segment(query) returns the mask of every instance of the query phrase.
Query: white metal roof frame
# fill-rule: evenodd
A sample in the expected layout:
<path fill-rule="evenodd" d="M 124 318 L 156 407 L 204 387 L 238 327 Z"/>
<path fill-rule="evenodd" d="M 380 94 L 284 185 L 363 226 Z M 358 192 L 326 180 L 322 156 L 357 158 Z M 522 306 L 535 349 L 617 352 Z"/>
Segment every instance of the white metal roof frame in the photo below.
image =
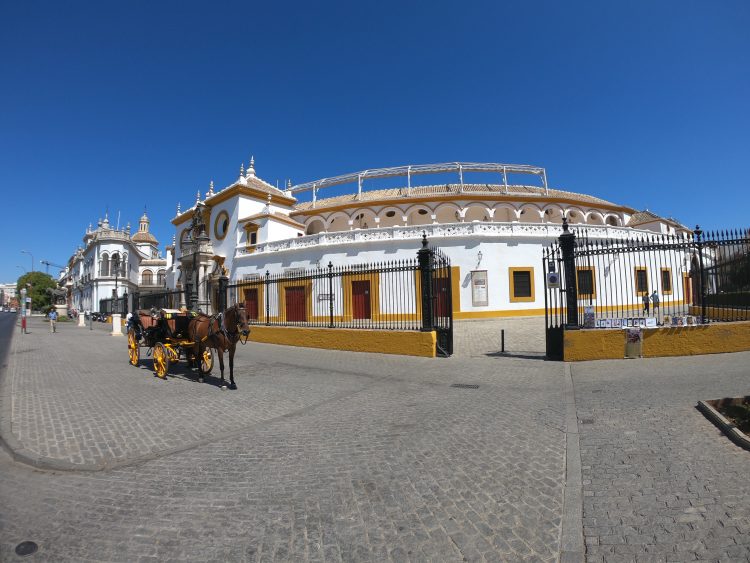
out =
<path fill-rule="evenodd" d="M 451 162 L 447 163 L 410 165 L 386 168 L 372 169 L 322 179 L 292 186 L 286 190 L 293 194 L 308 191 L 313 191 L 313 203 L 317 198 L 317 191 L 322 188 L 357 182 L 358 198 L 361 194 L 364 180 L 370 178 L 382 178 L 402 176 L 407 177 L 407 190 L 411 190 L 411 177 L 417 175 L 440 173 L 458 173 L 459 183 L 463 185 L 463 172 L 495 172 L 501 174 L 506 193 L 508 188 L 507 173 L 517 173 L 535 175 L 540 177 L 546 194 L 548 194 L 548 188 L 546 170 L 541 167 L 526 165 L 490 163 Z"/>

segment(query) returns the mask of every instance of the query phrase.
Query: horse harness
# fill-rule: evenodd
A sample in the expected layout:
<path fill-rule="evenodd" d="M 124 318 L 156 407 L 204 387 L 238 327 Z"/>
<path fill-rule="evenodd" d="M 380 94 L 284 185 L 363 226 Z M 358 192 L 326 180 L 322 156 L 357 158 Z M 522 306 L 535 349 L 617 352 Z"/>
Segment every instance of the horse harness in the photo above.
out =
<path fill-rule="evenodd" d="M 240 341 L 243 345 L 247 344 L 240 337 L 240 324 L 236 322 L 236 331 L 234 332 L 229 331 L 224 325 L 224 312 L 220 312 L 215 315 L 208 317 L 209 327 L 208 334 L 200 340 L 203 342 L 213 335 L 221 334 L 231 342 Z M 214 320 L 218 324 L 219 328 L 218 332 L 214 332 Z M 231 308 L 237 309 L 237 305 L 235 305 Z"/>

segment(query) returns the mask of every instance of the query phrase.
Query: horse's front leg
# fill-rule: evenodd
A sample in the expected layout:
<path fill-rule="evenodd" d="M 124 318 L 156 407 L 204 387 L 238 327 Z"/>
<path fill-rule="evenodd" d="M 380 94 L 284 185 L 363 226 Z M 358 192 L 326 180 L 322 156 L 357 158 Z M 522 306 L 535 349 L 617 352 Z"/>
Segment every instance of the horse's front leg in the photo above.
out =
<path fill-rule="evenodd" d="M 203 347 L 200 343 L 196 343 L 193 350 L 194 356 L 193 361 L 196 365 L 198 369 L 198 376 L 197 381 L 203 384 L 204 380 L 203 374 L 200 367 L 200 360 L 203 355 Z"/>
<path fill-rule="evenodd" d="M 233 375 L 234 356 L 235 354 L 236 346 L 233 342 L 229 349 L 229 362 L 230 380 L 230 384 L 229 388 L 234 390 L 238 389 L 237 388 Z"/>
<path fill-rule="evenodd" d="M 226 382 L 224 378 L 224 349 L 220 347 L 216 350 L 219 358 L 220 373 L 221 381 L 221 387 L 223 390 L 227 389 Z"/>

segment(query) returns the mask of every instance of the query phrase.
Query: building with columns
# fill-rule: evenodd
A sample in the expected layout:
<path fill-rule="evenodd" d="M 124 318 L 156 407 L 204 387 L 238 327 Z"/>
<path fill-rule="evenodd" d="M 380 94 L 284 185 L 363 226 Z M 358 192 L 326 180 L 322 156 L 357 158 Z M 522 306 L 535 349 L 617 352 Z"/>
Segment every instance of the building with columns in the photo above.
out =
<path fill-rule="evenodd" d="M 585 228 L 588 236 L 611 239 L 666 234 L 688 237 L 691 232 L 679 222 L 593 196 L 549 187 L 545 168 L 494 163 L 449 163 L 374 169 L 278 188 L 257 176 L 253 158 L 247 170 L 242 165 L 236 181 L 222 189 L 214 190 L 213 182 L 204 197 L 198 192 L 194 205 L 183 212 L 179 205 L 172 223 L 175 227 L 172 266 L 167 273 L 167 286 L 192 291 L 201 310 L 213 311 L 219 276 L 226 274 L 232 283 L 259 279 L 267 273 L 278 274 L 327 266 L 351 266 L 414 258 L 423 235 L 450 258 L 452 266 L 454 318 L 544 315 L 542 250 L 561 234 L 563 217 L 575 229 Z M 368 185 L 389 177 L 399 187 L 370 190 Z M 496 183 L 471 183 L 471 175 L 495 175 Z M 418 183 L 421 176 L 438 177 L 447 177 L 448 183 Z M 680 266 L 674 265 L 675 291 L 682 291 Z M 660 272 L 647 272 L 658 288 Z"/>
<path fill-rule="evenodd" d="M 102 311 L 102 301 L 115 297 L 120 298 L 137 290 L 141 294 L 166 289 L 166 272 L 170 265 L 167 258 L 163 257 L 158 248 L 158 242 L 149 229 L 150 221 L 145 211 L 140 219 L 137 233 L 131 234 L 130 223 L 122 230 L 111 225 L 106 213 L 104 220 L 99 220 L 95 229 L 90 224 L 83 238 L 83 246 L 79 247 L 69 260 L 67 269 L 62 277 L 61 284 L 69 290 L 68 306 L 80 311 Z"/>

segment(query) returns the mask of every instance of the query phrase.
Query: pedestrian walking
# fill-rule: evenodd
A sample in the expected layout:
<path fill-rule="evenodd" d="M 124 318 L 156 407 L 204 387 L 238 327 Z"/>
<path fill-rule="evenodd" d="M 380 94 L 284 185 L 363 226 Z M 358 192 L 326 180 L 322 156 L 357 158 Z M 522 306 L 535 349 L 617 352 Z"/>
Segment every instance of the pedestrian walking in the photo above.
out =
<path fill-rule="evenodd" d="M 654 290 L 651 296 L 652 308 L 654 314 L 658 319 L 658 315 L 660 307 L 660 300 L 656 290 Z"/>
<path fill-rule="evenodd" d="M 57 312 L 54 308 L 49 312 L 48 316 L 50 323 L 50 327 L 51 333 L 56 333 L 56 325 L 58 317 L 58 313 Z"/>
<path fill-rule="evenodd" d="M 647 317 L 649 315 L 650 301 L 648 293 L 644 293 L 642 298 L 643 306 L 643 311 Z"/>

